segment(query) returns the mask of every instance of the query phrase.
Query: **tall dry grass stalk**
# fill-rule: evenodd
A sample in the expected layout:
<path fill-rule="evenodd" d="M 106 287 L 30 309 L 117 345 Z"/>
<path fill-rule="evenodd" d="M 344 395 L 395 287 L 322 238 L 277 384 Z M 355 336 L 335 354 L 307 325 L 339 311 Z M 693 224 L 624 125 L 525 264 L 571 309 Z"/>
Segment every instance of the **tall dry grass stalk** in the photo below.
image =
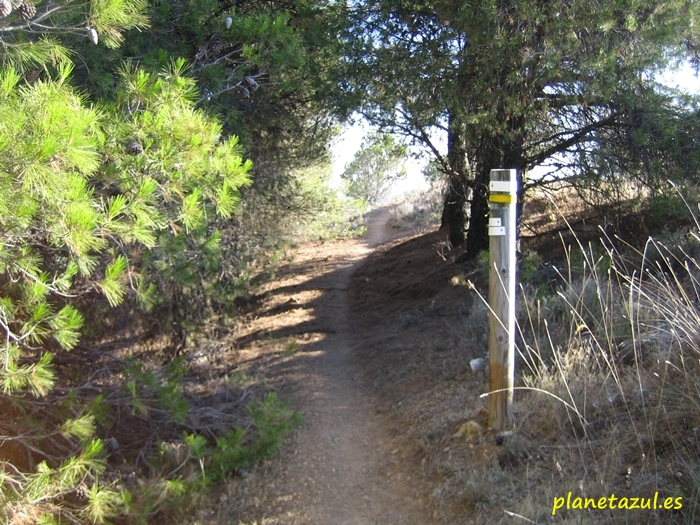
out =
<path fill-rule="evenodd" d="M 567 265 L 558 272 L 559 284 L 551 294 L 535 294 L 525 286 L 521 291 L 519 329 L 522 388 L 531 391 L 520 397 L 520 431 L 539 447 L 550 479 L 538 489 L 548 494 L 545 501 L 572 491 L 575 497 L 625 496 L 630 497 L 683 497 L 683 509 L 670 510 L 559 510 L 561 522 L 584 523 L 697 523 L 700 517 L 696 502 L 700 488 L 700 267 L 694 255 L 700 242 L 697 232 L 689 232 L 683 245 L 668 246 L 650 238 L 644 250 L 625 257 L 607 241 L 600 253 L 591 246 L 579 245 L 567 251 Z M 543 520 L 542 513 L 534 519 Z"/>
<path fill-rule="evenodd" d="M 696 223 L 697 231 L 690 231 L 671 245 L 651 238 L 643 251 L 619 250 L 609 238 L 600 249 L 580 244 L 567 251 L 567 264 L 557 271 L 559 283 L 551 289 L 537 291 L 526 284 L 521 287 L 518 325 L 521 386 L 516 401 L 518 432 L 527 444 L 527 460 L 522 460 L 512 473 L 527 471 L 528 484 L 513 507 L 504 510 L 540 523 L 700 523 L 700 392 L 700 224 Z M 598 498 L 612 495 L 645 498 L 682 497 L 683 508 L 671 510 L 559 510 L 555 520 L 551 515 L 553 497 L 565 496 L 570 490 L 574 496 Z"/>

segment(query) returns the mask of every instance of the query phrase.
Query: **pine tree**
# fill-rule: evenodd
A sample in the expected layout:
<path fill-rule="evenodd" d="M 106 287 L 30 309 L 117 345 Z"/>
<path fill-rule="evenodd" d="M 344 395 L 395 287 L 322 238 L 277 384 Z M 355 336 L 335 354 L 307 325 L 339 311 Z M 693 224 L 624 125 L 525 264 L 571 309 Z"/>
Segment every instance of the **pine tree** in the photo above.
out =
<path fill-rule="evenodd" d="M 95 109 L 69 84 L 70 66 L 63 66 L 55 78 L 22 85 L 21 75 L 8 68 L 0 74 L 0 322 L 4 342 L 0 355 L 0 386 L 5 396 L 45 396 L 53 387 L 52 355 L 57 351 L 70 351 L 78 342 L 83 321 L 72 301 L 93 289 L 101 292 L 112 306 L 120 303 L 131 288 L 146 301 L 149 288 L 140 260 L 131 258 L 130 246 L 143 245 L 159 251 L 165 229 L 175 228 L 184 234 L 205 224 L 209 217 L 231 215 L 239 188 L 247 183 L 248 164 L 241 159 L 235 139 L 222 140 L 219 124 L 194 107 L 195 83 L 183 75 L 184 63 L 177 62 L 157 76 L 129 66 L 123 70 L 117 105 Z M 55 469 L 40 465 L 37 474 L 25 473 L 30 487 L 14 496 L 21 502 L 37 491 L 62 494 L 77 490 L 82 479 L 99 475 L 100 463 L 84 462 L 78 457 Z M 98 520 L 120 509 L 117 494 L 94 484 L 85 511 Z M 146 144 L 137 157 L 124 150 L 124 138 L 136 136 Z M 88 426 L 81 435 L 87 440 L 95 429 Z M 75 477 L 65 478 L 67 466 L 76 471 Z M 140 110 L 130 114 L 124 110 L 138 103 Z M 71 433 L 80 432 L 75 424 Z"/>
<path fill-rule="evenodd" d="M 136 28 L 146 28 L 150 24 L 146 15 L 147 0 L 123 0 L 116 2 L 109 0 L 74 1 L 70 0 L 43 0 L 36 2 L 21 1 L 5 16 L 0 18 L 0 63 L 24 72 L 40 69 L 67 61 L 70 57 L 77 42 L 90 39 L 94 44 L 98 42 L 109 48 L 115 48 L 123 42 L 125 31 Z M 0 5 L 0 13 L 7 11 L 7 6 Z"/>
<path fill-rule="evenodd" d="M 96 426 L 91 410 L 77 414 L 68 401 L 61 411 L 75 414 L 57 430 L 51 419 L 31 415 L 38 400 L 52 391 L 56 378 L 52 362 L 55 355 L 72 350 L 78 344 L 84 320 L 75 302 L 98 291 L 111 306 L 121 303 L 130 292 L 146 303 L 152 301 L 158 265 L 139 256 L 142 246 L 157 258 L 190 232 L 206 231 L 216 217 L 230 217 L 236 206 L 239 189 L 248 184 L 249 163 L 243 160 L 236 138 L 223 136 L 221 123 L 197 107 L 198 89 L 183 60 L 174 60 L 156 73 L 126 62 L 119 70 L 112 99 L 96 104 L 72 85 L 72 69 L 66 44 L 78 35 L 84 40 L 88 24 L 101 34 L 100 43 L 110 47 L 119 44 L 125 28 L 147 25 L 142 1 L 100 2 L 37 2 L 32 17 L 29 8 L 0 20 L 2 47 L 0 74 L 0 343 L 0 403 L 6 416 L 1 424 L 4 442 L 23 451 L 17 458 L 2 458 L 12 464 L 3 473 L 0 519 L 11 523 L 13 516 L 28 512 L 50 522 L 53 514 L 71 522 L 99 523 L 125 511 L 128 495 L 103 482 L 106 464 L 102 441 L 95 438 Z M 30 76 L 31 68 L 40 68 L 44 73 Z"/>
<path fill-rule="evenodd" d="M 455 247 L 465 242 L 464 231 L 468 225 L 466 247 L 469 258 L 488 247 L 487 223 L 488 217 L 487 189 L 491 168 L 518 168 L 520 175 L 550 159 L 564 167 L 566 179 L 580 181 L 590 176 L 614 178 L 625 174 L 648 181 L 650 174 L 629 163 L 618 167 L 616 159 L 635 157 L 635 142 L 624 140 L 638 134 L 631 124 L 644 111 L 656 122 L 690 121 L 676 118 L 677 111 L 691 117 L 693 106 L 673 93 L 666 92 L 653 82 L 654 73 L 689 57 L 697 59 L 698 3 L 679 1 L 639 0 L 555 2 L 527 1 L 472 2 L 438 1 L 371 0 L 350 5 L 341 39 L 347 58 L 333 75 L 338 78 L 339 108 L 346 113 L 357 107 L 371 123 L 422 143 L 431 150 L 449 179 L 443 222 Z M 441 129 L 447 136 L 447 156 L 432 140 L 431 129 Z M 684 156 L 696 156 L 691 136 L 686 136 Z M 683 126 L 676 128 L 676 137 L 683 135 Z M 557 161 L 563 155 L 569 160 Z"/>
<path fill-rule="evenodd" d="M 357 153 L 341 175 L 346 184 L 346 192 L 348 196 L 362 201 L 373 207 L 383 202 L 387 197 L 393 185 L 405 175 L 405 169 L 402 165 L 407 155 L 406 147 L 401 144 L 397 144 L 391 135 L 381 134 L 371 134 L 366 137 Z"/>

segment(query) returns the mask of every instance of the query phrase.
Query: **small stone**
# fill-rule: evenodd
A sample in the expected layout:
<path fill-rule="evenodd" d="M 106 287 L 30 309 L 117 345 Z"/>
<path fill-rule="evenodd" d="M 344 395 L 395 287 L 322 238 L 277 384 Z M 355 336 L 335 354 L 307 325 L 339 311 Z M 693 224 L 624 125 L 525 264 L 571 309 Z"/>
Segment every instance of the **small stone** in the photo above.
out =
<path fill-rule="evenodd" d="M 483 358 L 476 358 L 471 360 L 470 360 L 469 364 L 471 369 L 474 374 L 481 371 L 486 371 L 488 368 L 488 361 Z"/>

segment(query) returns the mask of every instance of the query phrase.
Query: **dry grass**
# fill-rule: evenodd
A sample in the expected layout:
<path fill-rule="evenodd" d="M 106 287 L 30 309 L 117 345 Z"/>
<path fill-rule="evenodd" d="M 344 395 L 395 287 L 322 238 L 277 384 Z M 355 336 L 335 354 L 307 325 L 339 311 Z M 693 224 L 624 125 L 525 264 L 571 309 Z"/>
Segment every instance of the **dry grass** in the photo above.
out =
<path fill-rule="evenodd" d="M 366 369 L 364 380 L 379 400 L 378 411 L 391 421 L 402 440 L 401 453 L 430 495 L 434 525 L 558 523 L 569 524 L 700 523 L 700 509 L 695 508 L 700 489 L 700 293 L 700 226 L 682 235 L 676 234 L 665 241 L 651 241 L 637 253 L 579 244 L 568 250 L 563 264 L 546 267 L 547 276 L 536 275 L 525 284 L 520 294 L 518 384 L 516 395 L 516 429 L 512 435 L 500 435 L 487 429 L 487 418 L 479 395 L 487 391 L 486 374 L 469 366 L 472 359 L 486 356 L 488 311 L 464 286 L 466 277 L 486 286 L 479 267 L 457 277 L 438 232 L 383 248 L 355 273 L 350 291 L 357 359 Z M 258 497 L 270 493 L 267 483 L 278 475 L 282 465 L 274 461 L 252 471 L 244 483 L 231 483 L 222 493 L 217 517 L 200 523 L 219 523 L 231 516 L 242 516 L 242 507 L 258 508 Z M 570 492 L 574 498 L 627 497 L 682 497 L 682 510 L 595 510 L 561 509 L 552 517 L 553 500 Z M 412 218 L 409 206 L 394 212 L 403 229 Z"/>
<path fill-rule="evenodd" d="M 434 522 L 443 525 L 545 523 L 586 524 L 688 524 L 700 522 L 700 509 L 696 504 L 700 488 L 700 226 L 654 239 L 637 251 L 611 234 L 607 242 L 587 244 L 600 223 L 585 223 L 586 235 L 580 235 L 576 225 L 543 244 L 542 259 L 555 264 L 541 265 L 524 282 L 520 295 L 515 432 L 502 437 L 487 428 L 486 413 L 478 396 L 488 389 L 485 373 L 470 368 L 470 360 L 487 355 L 488 309 L 464 288 L 465 279 L 475 280 L 480 290 L 486 287 L 480 268 L 465 269 L 464 275 L 450 277 L 447 260 L 420 255 L 433 237 L 427 236 L 395 248 L 359 273 L 355 285 L 366 288 L 356 299 L 364 312 L 376 311 L 376 320 L 362 318 L 368 332 L 400 335 L 365 342 L 358 355 L 367 361 L 369 381 L 406 437 L 406 446 L 415 446 L 415 460 L 432 496 Z M 682 509 L 597 510 L 561 509 L 552 517 L 553 500 L 570 492 L 573 498 L 627 497 L 632 498 L 682 498 Z M 555 227 L 548 215 L 560 216 L 557 206 L 571 212 L 575 205 L 564 198 L 533 212 L 530 218 L 548 216 L 541 222 L 545 230 Z M 394 275 L 386 284 L 363 283 L 375 275 Z M 562 238 L 573 241 L 573 247 L 562 250 Z M 566 252 L 559 265 L 552 254 Z M 412 265 L 422 268 L 411 274 Z"/>
<path fill-rule="evenodd" d="M 484 487 L 480 479 L 487 479 L 489 508 L 462 523 L 698 523 L 700 512 L 696 502 L 700 491 L 700 270 L 698 255 L 700 225 L 696 229 L 672 246 L 650 239 L 645 250 L 635 253 L 636 266 L 614 249 L 598 250 L 580 244 L 567 252 L 567 264 L 558 271 L 558 285 L 548 291 L 525 286 L 521 290 L 519 322 L 520 385 L 516 398 L 517 428 L 509 452 L 507 444 L 487 467 L 459 473 L 461 487 Z M 650 498 L 682 497 L 682 508 L 670 510 L 560 510 L 552 517 L 553 499 L 570 493 L 575 497 L 599 498 L 608 496 Z M 469 334 L 480 341 L 483 334 Z M 498 517 L 497 507 L 507 512 Z"/>

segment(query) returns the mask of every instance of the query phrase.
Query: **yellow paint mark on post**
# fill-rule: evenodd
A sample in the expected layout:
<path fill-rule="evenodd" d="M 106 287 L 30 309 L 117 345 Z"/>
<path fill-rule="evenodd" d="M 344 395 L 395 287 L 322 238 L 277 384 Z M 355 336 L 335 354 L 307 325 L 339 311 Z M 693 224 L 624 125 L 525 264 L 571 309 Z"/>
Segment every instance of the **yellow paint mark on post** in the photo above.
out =
<path fill-rule="evenodd" d="M 511 194 L 505 194 L 491 193 L 489 196 L 489 202 L 501 204 L 512 204 L 515 200 L 515 196 Z"/>

